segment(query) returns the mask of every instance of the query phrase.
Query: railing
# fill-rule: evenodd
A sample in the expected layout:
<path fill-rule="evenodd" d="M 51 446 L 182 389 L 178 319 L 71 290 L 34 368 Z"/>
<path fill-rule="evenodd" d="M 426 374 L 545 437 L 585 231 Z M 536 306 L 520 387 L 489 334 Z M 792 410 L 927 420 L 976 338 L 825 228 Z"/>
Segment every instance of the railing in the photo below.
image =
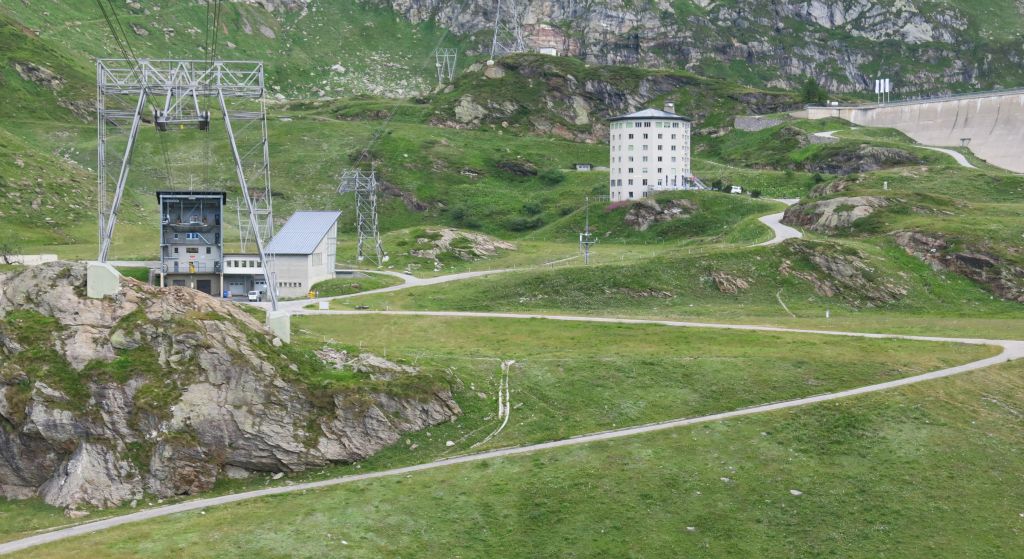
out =
<path fill-rule="evenodd" d="M 937 103 L 949 101 L 979 99 L 1012 95 L 1024 94 L 1024 88 L 1007 89 L 968 93 L 900 100 L 887 103 L 873 103 L 862 105 L 840 105 L 834 106 L 812 105 L 805 105 L 805 108 L 846 109 L 871 109 L 898 106 L 905 106 L 930 103 Z"/>
<path fill-rule="evenodd" d="M 163 273 L 175 273 L 180 274 L 184 273 L 193 274 L 216 273 L 220 273 L 222 268 L 220 260 L 212 263 L 200 262 L 191 262 L 173 261 L 171 262 L 163 262 L 161 268 Z"/>

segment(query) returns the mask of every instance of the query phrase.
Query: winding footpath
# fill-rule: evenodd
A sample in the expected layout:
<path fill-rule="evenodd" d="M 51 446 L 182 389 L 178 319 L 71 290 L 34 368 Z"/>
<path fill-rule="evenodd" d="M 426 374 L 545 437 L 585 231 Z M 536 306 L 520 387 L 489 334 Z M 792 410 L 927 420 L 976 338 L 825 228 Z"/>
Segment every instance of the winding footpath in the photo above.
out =
<path fill-rule="evenodd" d="M 803 234 L 799 230 L 783 224 L 781 222 L 785 212 L 781 212 L 760 217 L 759 221 L 770 228 L 774 234 L 773 238 L 767 241 L 753 245 L 754 246 L 769 246 L 779 244 L 789 239 L 798 238 L 802 238 Z M 789 206 L 795 205 L 800 199 L 775 199 Z"/>
<path fill-rule="evenodd" d="M 1024 341 L 920 336 L 797 329 L 763 326 L 674 321 L 509 313 L 403 311 L 307 311 L 300 308 L 295 314 L 319 314 L 350 315 L 369 314 L 407 316 L 464 317 L 516 319 L 535 319 L 613 324 L 643 324 L 675 327 L 811 334 L 878 339 L 896 339 L 997 346 L 1003 349 L 998 355 L 961 365 L 882 383 L 842 391 L 771 403 L 720 413 L 672 420 L 592 433 L 544 443 L 519 446 L 463 455 L 411 466 L 286 486 L 279 486 L 229 495 L 196 499 L 60 529 L 0 544 L 0 554 L 6 554 L 73 537 L 92 533 L 131 523 L 267 496 L 312 490 L 367 480 L 408 474 L 496 458 L 528 454 L 546 450 L 615 439 L 664 430 L 788 409 L 882 391 L 925 381 L 957 375 L 1024 357 Z"/>

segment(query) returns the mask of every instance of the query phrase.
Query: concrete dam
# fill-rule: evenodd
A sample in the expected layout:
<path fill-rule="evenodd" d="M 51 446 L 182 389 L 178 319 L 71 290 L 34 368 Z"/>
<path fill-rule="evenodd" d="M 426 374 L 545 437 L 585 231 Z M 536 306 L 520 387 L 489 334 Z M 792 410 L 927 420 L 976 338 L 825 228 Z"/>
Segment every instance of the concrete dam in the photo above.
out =
<path fill-rule="evenodd" d="M 965 144 L 976 155 L 989 163 L 1017 173 L 1024 173 L 1024 88 L 941 98 L 897 102 L 878 105 L 817 107 L 807 107 L 806 117 L 812 119 L 838 117 L 857 125 L 869 127 L 885 127 L 898 129 L 923 145 L 943 147 L 959 147 Z"/>

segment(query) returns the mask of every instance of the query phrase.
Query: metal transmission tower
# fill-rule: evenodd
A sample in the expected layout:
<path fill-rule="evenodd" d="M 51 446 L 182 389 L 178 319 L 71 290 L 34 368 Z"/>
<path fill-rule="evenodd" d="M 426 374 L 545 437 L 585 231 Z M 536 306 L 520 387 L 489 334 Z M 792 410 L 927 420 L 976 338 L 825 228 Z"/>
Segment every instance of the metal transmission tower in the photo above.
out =
<path fill-rule="evenodd" d="M 192 125 L 208 132 L 210 125 L 210 113 L 201 109 L 200 99 L 215 100 L 219 103 L 243 199 L 248 211 L 248 228 L 253 234 L 266 275 L 273 308 L 277 310 L 277 299 L 271 264 L 263 249 L 272 234 L 272 209 L 265 104 L 264 70 L 261 61 L 152 60 L 99 59 L 97 63 L 98 176 L 100 262 L 107 259 L 146 104 L 153 103 L 153 121 L 160 133 Z"/>
<path fill-rule="evenodd" d="M 439 48 L 435 50 L 436 66 L 437 75 L 439 84 L 445 83 L 446 81 L 450 83 L 453 79 L 457 60 L 457 49 L 451 48 Z"/>
<path fill-rule="evenodd" d="M 521 0 L 496 0 L 496 12 L 493 37 L 490 57 L 492 61 L 502 56 L 515 53 L 526 52 L 527 48 L 522 28 L 523 21 L 526 13 L 526 7 Z"/>
<path fill-rule="evenodd" d="M 589 212 L 590 196 L 585 197 L 585 227 L 584 232 L 581 232 L 579 236 L 580 250 L 584 257 L 584 263 L 589 265 L 589 261 L 591 248 L 596 242 L 590 230 L 589 223 Z"/>
<path fill-rule="evenodd" d="M 338 194 L 353 192 L 355 196 L 357 235 L 357 260 L 362 261 L 367 255 L 363 245 L 369 243 L 374 246 L 369 256 L 378 267 L 388 260 L 383 250 L 378 227 L 377 200 L 378 185 L 374 169 L 367 173 L 357 169 L 347 169 L 342 174 Z"/>

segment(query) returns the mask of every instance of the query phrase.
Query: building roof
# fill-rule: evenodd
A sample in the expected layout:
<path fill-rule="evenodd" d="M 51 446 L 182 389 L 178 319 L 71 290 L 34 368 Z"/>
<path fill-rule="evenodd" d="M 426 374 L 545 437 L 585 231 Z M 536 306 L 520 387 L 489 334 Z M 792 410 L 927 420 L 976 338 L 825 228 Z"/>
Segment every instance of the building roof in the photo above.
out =
<path fill-rule="evenodd" d="M 690 118 L 661 110 L 650 108 L 628 114 L 610 118 L 609 121 L 629 120 L 638 119 L 649 119 L 653 118 L 685 121 L 690 122 Z"/>
<path fill-rule="evenodd" d="M 220 196 L 222 200 L 226 204 L 227 197 L 227 193 L 223 191 L 194 191 L 186 190 L 184 191 L 158 191 L 155 193 L 158 201 L 164 196 Z"/>
<path fill-rule="evenodd" d="M 300 211 L 294 213 L 272 239 L 265 249 L 267 253 L 283 255 L 283 254 L 304 255 L 312 254 L 319 244 L 335 225 L 341 214 L 339 211 Z"/>

